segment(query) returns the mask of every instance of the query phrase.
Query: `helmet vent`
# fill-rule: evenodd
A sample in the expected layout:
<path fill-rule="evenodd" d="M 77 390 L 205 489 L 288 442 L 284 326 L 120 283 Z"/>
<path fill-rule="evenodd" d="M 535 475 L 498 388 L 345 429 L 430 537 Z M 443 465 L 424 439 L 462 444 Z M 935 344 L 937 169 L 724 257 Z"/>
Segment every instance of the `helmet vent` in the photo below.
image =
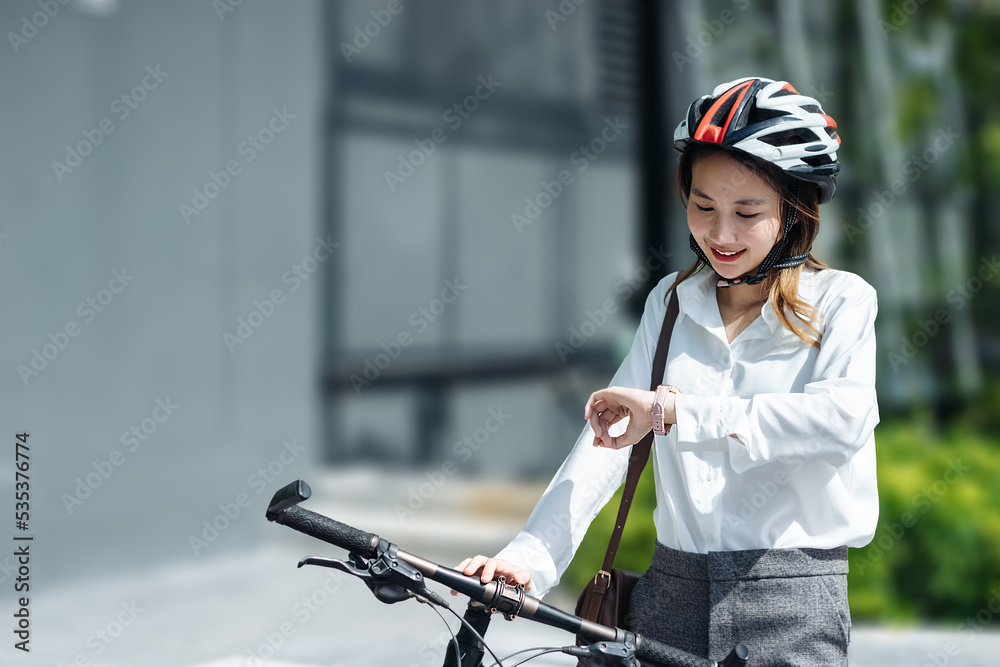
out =
<path fill-rule="evenodd" d="M 765 121 L 789 115 L 787 111 L 757 107 L 750 113 L 750 118 L 747 124 L 751 125 Z"/>
<path fill-rule="evenodd" d="M 710 109 L 713 103 L 713 99 L 706 96 L 703 100 L 698 110 L 697 117 L 699 119 L 703 118 Z"/>
<path fill-rule="evenodd" d="M 808 104 L 810 105 L 802 105 L 800 108 L 804 111 L 812 113 L 822 113 L 821 108 L 817 105 Z"/>
<path fill-rule="evenodd" d="M 791 95 L 795 95 L 798 94 L 786 88 L 782 88 L 772 94 L 771 98 L 780 97 Z"/>
<path fill-rule="evenodd" d="M 802 157 L 802 161 L 813 167 L 822 167 L 833 163 L 833 161 L 827 153 L 822 155 Z"/>
<path fill-rule="evenodd" d="M 773 146 L 778 146 L 797 145 L 814 142 L 818 140 L 817 134 L 805 128 L 794 129 L 777 132 L 764 136 L 759 137 L 759 140 Z"/>

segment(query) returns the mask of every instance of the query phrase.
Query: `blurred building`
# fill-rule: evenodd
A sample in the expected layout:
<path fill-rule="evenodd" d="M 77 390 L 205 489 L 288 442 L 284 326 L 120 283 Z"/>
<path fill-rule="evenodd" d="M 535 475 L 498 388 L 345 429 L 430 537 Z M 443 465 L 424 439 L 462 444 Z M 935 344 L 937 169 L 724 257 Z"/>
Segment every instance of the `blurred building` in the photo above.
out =
<path fill-rule="evenodd" d="M 839 195 L 826 210 L 817 253 L 832 264 L 859 272 L 880 290 L 881 398 L 887 407 L 952 386 L 970 396 L 980 389 L 984 344 L 970 308 L 954 308 L 926 353 L 905 353 L 919 326 L 980 268 L 976 251 L 997 238 L 970 223 L 971 211 L 989 211 L 987 195 L 957 187 L 956 165 L 979 128 L 965 126 L 951 17 L 966 17 L 967 5 L 897 17 L 876 2 L 561 0 L 492 3 L 383 1 L 320 2 L 89 0 L 50 3 L 21 1 L 0 5 L 9 52 L 0 60 L 3 100 L 0 254 L 5 319 L 3 399 L 6 432 L 32 432 L 35 527 L 53 546 L 38 555 L 49 583 L 165 560 L 199 559 L 248 546 L 268 528 L 261 519 L 267 498 L 287 480 L 364 467 L 441 479 L 545 480 L 580 434 L 584 398 L 609 380 L 631 342 L 646 292 L 663 276 L 690 263 L 684 218 L 671 190 L 672 130 L 692 99 L 724 81 L 751 74 L 791 80 L 839 120 L 845 143 Z M 896 87 L 918 75 L 944 104 L 899 138 Z M 925 152 L 945 126 L 959 135 L 914 181 L 907 176 L 911 151 Z M 0 496 L 12 493 L 12 459 L 0 460 Z M 902 178 L 906 192 L 878 198 Z"/>

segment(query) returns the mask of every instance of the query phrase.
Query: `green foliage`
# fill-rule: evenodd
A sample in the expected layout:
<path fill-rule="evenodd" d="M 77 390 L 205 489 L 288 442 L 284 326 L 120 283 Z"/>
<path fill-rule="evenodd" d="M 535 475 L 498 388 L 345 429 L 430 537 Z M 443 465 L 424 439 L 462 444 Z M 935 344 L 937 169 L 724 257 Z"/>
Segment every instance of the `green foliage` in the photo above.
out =
<path fill-rule="evenodd" d="M 876 432 L 880 502 L 880 517 L 875 537 L 867 547 L 851 550 L 850 596 L 854 618 L 906 621 L 920 619 L 962 619 L 973 616 L 987 604 L 994 588 L 1000 587 L 1000 438 L 993 432 L 974 430 L 967 419 L 943 432 L 936 432 L 926 420 L 905 421 L 900 419 L 881 425 Z"/>
<path fill-rule="evenodd" d="M 656 534 L 652 519 L 655 501 L 652 461 L 645 469 L 639 481 L 615 561 L 615 567 L 643 572 L 650 566 Z M 604 557 L 620 504 L 622 488 L 613 497 L 595 519 L 563 578 L 563 582 L 570 587 L 574 594 L 578 594 L 599 569 Z"/>
<path fill-rule="evenodd" d="M 923 140 L 922 132 L 934 133 L 932 128 L 940 124 L 943 103 L 932 79 L 926 75 L 912 78 L 902 83 L 897 94 L 898 118 L 898 138 L 902 145 Z"/>
<path fill-rule="evenodd" d="M 988 124 L 982 128 L 979 139 L 976 143 L 982 153 L 985 181 L 995 187 L 1000 183 L 1000 119 L 990 119 Z"/>
<path fill-rule="evenodd" d="M 945 431 L 937 431 L 927 418 L 897 417 L 884 420 L 876 430 L 880 503 L 880 516 L 875 537 L 869 546 L 850 550 L 849 596 L 854 620 L 912 621 L 920 619 L 953 620 L 976 615 L 1000 588 L 1000 430 L 995 427 L 1000 408 L 1000 393 L 993 391 L 992 398 L 969 410 L 960 421 Z M 651 514 L 655 504 L 651 466 L 647 466 L 639 485 L 615 566 L 643 572 L 650 563 L 655 535 Z M 594 521 L 563 581 L 576 594 L 600 567 L 618 508 L 620 490 Z"/>

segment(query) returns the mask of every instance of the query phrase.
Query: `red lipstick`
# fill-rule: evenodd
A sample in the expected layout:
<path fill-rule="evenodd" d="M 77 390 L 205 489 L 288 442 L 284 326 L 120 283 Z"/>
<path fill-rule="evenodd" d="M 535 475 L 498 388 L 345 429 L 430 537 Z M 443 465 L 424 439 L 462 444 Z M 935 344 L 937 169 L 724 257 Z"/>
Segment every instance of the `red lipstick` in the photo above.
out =
<path fill-rule="evenodd" d="M 713 256 L 717 261 L 724 262 L 733 262 L 742 257 L 746 250 L 741 250 L 732 254 L 723 254 L 715 248 L 711 248 Z"/>

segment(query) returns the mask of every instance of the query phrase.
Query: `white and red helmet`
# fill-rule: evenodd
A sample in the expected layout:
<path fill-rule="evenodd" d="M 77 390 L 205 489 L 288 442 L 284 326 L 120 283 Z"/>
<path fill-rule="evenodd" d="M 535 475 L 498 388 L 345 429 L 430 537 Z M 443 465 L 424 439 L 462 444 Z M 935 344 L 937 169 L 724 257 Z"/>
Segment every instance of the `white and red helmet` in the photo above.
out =
<path fill-rule="evenodd" d="M 685 118 L 674 131 L 674 148 L 680 152 L 694 142 L 714 144 L 739 150 L 776 165 L 790 175 L 817 185 L 819 203 L 828 202 L 834 194 L 839 166 L 836 152 L 840 145 L 835 119 L 824 113 L 816 99 L 800 94 L 790 83 L 763 78 L 749 77 L 719 85 L 710 95 L 703 96 L 691 104 Z"/>

